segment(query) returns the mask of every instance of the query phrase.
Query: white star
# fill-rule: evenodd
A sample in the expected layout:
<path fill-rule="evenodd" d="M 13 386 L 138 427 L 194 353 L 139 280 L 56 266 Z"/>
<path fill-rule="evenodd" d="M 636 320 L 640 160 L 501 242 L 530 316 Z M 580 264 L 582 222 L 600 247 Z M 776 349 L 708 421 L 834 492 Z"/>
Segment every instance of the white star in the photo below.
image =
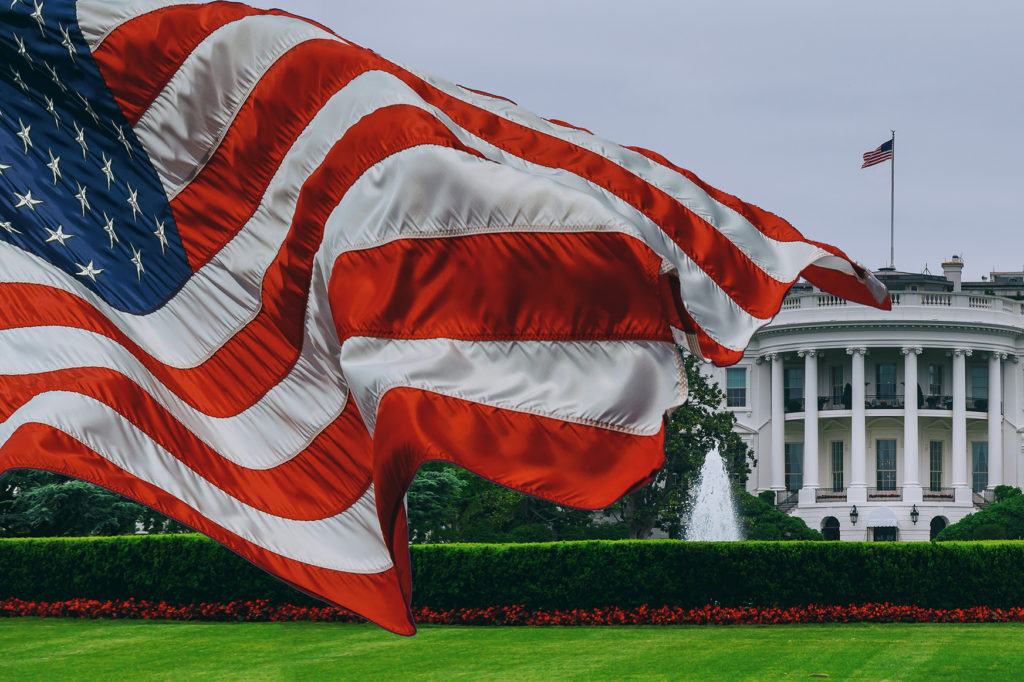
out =
<path fill-rule="evenodd" d="M 94 283 L 96 280 L 96 275 L 102 273 L 104 269 L 98 269 L 94 268 L 93 262 L 91 259 L 88 264 L 84 266 L 78 263 L 74 264 L 81 269 L 76 275 L 84 277 L 89 277 Z"/>
<path fill-rule="evenodd" d="M 165 248 L 168 243 L 165 232 L 165 223 L 156 219 L 155 222 L 157 228 L 153 233 L 159 240 L 161 247 L 161 253 L 165 254 Z"/>
<path fill-rule="evenodd" d="M 114 218 L 109 218 L 105 212 L 103 212 L 105 223 L 102 229 L 107 233 L 110 241 L 110 247 L 112 250 L 114 242 L 119 241 L 114 228 Z"/>
<path fill-rule="evenodd" d="M 28 148 L 33 146 L 30 135 L 31 126 L 25 126 L 19 117 L 19 124 L 21 128 L 20 132 L 16 133 L 17 136 L 22 139 L 24 146 L 24 153 L 27 154 Z"/>
<path fill-rule="evenodd" d="M 43 3 L 37 3 L 36 0 L 33 0 L 34 11 L 29 16 L 36 21 L 40 29 L 42 35 L 45 37 L 44 27 L 45 23 L 44 19 L 42 15 Z"/>
<path fill-rule="evenodd" d="M 13 9 L 15 5 L 19 3 L 26 4 L 23 0 L 12 0 L 9 9 Z"/>
<path fill-rule="evenodd" d="M 137 214 L 142 212 L 138 202 L 138 191 L 131 188 L 130 183 L 128 183 L 127 187 L 130 195 L 126 199 L 128 205 L 132 208 L 133 214 L 133 221 L 137 219 Z"/>
<path fill-rule="evenodd" d="M 88 99 L 79 93 L 75 93 L 83 103 L 84 107 L 89 115 L 93 118 L 94 121 L 98 126 L 99 122 L 99 115 L 95 112 Z"/>
<path fill-rule="evenodd" d="M 47 63 L 46 66 L 47 70 L 50 72 L 52 81 L 64 92 L 67 93 L 67 88 L 61 79 L 59 75 L 54 67 Z"/>
<path fill-rule="evenodd" d="M 51 161 L 46 166 L 53 173 L 53 184 L 56 185 L 58 180 L 61 176 L 61 172 L 59 168 L 60 156 L 54 157 L 51 149 L 48 149 L 48 153 Z"/>
<path fill-rule="evenodd" d="M 24 40 L 16 34 L 12 34 L 18 46 L 18 52 L 27 62 L 31 64 L 33 60 L 26 50 L 26 46 Z"/>
<path fill-rule="evenodd" d="M 55 107 L 54 100 L 49 97 L 44 95 L 44 99 L 46 103 L 46 108 L 47 112 L 51 114 L 54 118 L 56 127 L 59 131 L 60 119 L 58 112 L 56 112 Z"/>
<path fill-rule="evenodd" d="M 0 176 L 3 176 L 3 171 L 7 170 L 7 169 L 11 168 L 11 166 L 0 163 Z"/>
<path fill-rule="evenodd" d="M 13 227 L 11 221 L 0 221 L 0 228 L 1 228 L 12 234 L 20 234 L 20 231 L 19 231 Z"/>
<path fill-rule="evenodd" d="M 29 89 L 27 85 L 23 80 L 22 76 L 18 70 L 11 67 L 11 71 L 14 82 L 25 92 L 29 92 Z"/>
<path fill-rule="evenodd" d="M 24 195 L 14 192 L 14 195 L 18 198 L 18 202 L 15 206 L 15 208 L 26 207 L 34 212 L 37 204 L 44 203 L 40 200 L 36 200 L 32 198 L 31 191 L 27 191 Z"/>
<path fill-rule="evenodd" d="M 124 145 L 126 149 L 129 154 L 130 158 L 132 157 L 132 150 L 130 142 L 127 139 L 125 135 L 121 125 L 116 125 L 118 132 L 118 140 Z"/>
<path fill-rule="evenodd" d="M 111 183 L 115 181 L 114 175 L 112 169 L 112 160 L 107 158 L 104 151 L 102 154 L 103 164 L 100 171 L 105 175 L 107 182 L 107 188 L 110 189 Z"/>
<path fill-rule="evenodd" d="M 76 181 L 76 185 L 78 189 L 78 193 L 74 194 L 75 198 L 79 200 L 82 210 L 82 215 L 84 216 L 87 209 L 92 209 L 87 199 L 86 194 L 87 188 L 82 186 Z"/>
<path fill-rule="evenodd" d="M 137 274 L 138 279 L 141 280 L 141 274 L 145 271 L 142 262 L 142 253 L 133 246 L 135 245 L 130 245 L 133 253 L 133 257 L 129 261 L 136 266 Z"/>
<path fill-rule="evenodd" d="M 75 142 L 77 142 L 82 149 L 83 155 L 83 159 L 86 159 L 86 154 L 88 147 L 86 142 L 84 138 L 84 129 L 78 127 L 77 122 L 73 121 L 73 125 L 75 129 L 76 133 Z"/>
<path fill-rule="evenodd" d="M 76 51 L 68 29 L 61 24 L 57 24 L 63 37 L 61 44 L 66 47 L 73 62 L 76 57 Z"/>
<path fill-rule="evenodd" d="M 67 234 L 63 232 L 62 225 L 58 225 L 57 231 L 44 227 L 44 229 L 50 236 L 44 241 L 48 243 L 49 242 L 56 241 L 60 243 L 60 245 L 64 246 L 66 240 L 76 236 L 72 234 Z"/>

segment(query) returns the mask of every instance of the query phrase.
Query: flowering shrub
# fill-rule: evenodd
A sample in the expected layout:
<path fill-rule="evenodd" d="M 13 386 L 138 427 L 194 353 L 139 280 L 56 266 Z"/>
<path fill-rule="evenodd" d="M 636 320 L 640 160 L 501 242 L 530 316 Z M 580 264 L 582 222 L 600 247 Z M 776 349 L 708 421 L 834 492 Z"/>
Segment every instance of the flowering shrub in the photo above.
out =
<path fill-rule="evenodd" d="M 532 626 L 631 625 L 724 625 L 824 623 L 865 623 L 922 622 L 943 623 L 1024 622 L 1024 607 L 996 608 L 982 606 L 953 609 L 939 609 L 874 603 L 859 605 L 814 605 L 788 608 L 707 606 L 691 609 L 676 607 L 597 608 L 562 610 L 529 610 L 522 606 L 504 606 L 442 610 L 419 607 L 412 611 L 420 624 Z M 182 620 L 187 621 L 283 622 L 288 621 L 341 622 L 361 622 L 362 618 L 343 610 L 331 607 L 308 607 L 285 604 L 275 605 L 263 600 L 176 605 L 131 599 L 106 601 L 79 599 L 56 602 L 34 602 L 11 598 L 0 601 L 0 617 L 36 616 L 43 617 Z"/>

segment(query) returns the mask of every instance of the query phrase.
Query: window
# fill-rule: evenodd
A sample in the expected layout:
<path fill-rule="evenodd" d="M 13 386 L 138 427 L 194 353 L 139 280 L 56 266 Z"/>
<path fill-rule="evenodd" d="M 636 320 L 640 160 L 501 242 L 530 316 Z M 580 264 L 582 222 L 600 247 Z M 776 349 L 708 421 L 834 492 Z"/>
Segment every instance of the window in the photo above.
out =
<path fill-rule="evenodd" d="M 786 490 L 792 492 L 798 491 L 802 486 L 803 443 L 785 443 L 785 480 Z"/>
<path fill-rule="evenodd" d="M 746 407 L 746 369 L 742 368 L 730 368 L 726 370 L 726 401 L 728 407 Z"/>
<path fill-rule="evenodd" d="M 881 363 L 876 366 L 876 391 L 878 400 L 894 400 L 896 397 L 896 365 L 891 363 Z"/>
<path fill-rule="evenodd" d="M 842 365 L 836 366 L 831 366 L 829 371 L 830 389 L 830 394 L 831 400 L 834 405 L 841 405 L 843 400 L 844 380 L 844 374 Z"/>
<path fill-rule="evenodd" d="M 932 491 L 940 491 L 942 486 L 942 465 L 943 445 L 942 441 L 930 441 L 929 448 L 930 471 L 929 474 L 929 489 Z"/>
<path fill-rule="evenodd" d="M 784 369 L 784 397 L 785 411 L 790 412 L 802 411 L 803 407 L 804 375 L 804 371 L 802 367 L 792 367 Z"/>
<path fill-rule="evenodd" d="M 988 482 L 988 442 L 972 442 L 972 490 L 979 493 L 987 488 Z"/>
<path fill-rule="evenodd" d="M 972 405 L 974 410 L 988 410 L 988 368 L 981 366 L 970 367 L 970 382 L 968 400 L 968 409 L 971 409 Z"/>
<path fill-rule="evenodd" d="M 838 541 L 840 538 L 840 525 L 838 519 L 832 516 L 824 518 L 822 529 L 822 534 L 825 541 Z"/>
<path fill-rule="evenodd" d="M 876 441 L 876 454 L 877 458 L 876 475 L 876 486 L 879 491 L 891 491 L 896 489 L 896 439 L 880 439 Z"/>
<path fill-rule="evenodd" d="M 895 542 L 897 539 L 897 527 L 877 527 L 873 529 L 873 541 L 880 542 L 880 541 Z"/>
<path fill-rule="evenodd" d="M 929 395 L 934 396 L 941 396 L 943 392 L 943 369 L 942 365 L 936 364 L 931 364 L 929 367 Z"/>
<path fill-rule="evenodd" d="M 843 456 L 844 445 L 843 441 L 831 441 L 831 448 L 832 478 L 832 488 L 833 492 L 842 492 L 844 483 Z"/>

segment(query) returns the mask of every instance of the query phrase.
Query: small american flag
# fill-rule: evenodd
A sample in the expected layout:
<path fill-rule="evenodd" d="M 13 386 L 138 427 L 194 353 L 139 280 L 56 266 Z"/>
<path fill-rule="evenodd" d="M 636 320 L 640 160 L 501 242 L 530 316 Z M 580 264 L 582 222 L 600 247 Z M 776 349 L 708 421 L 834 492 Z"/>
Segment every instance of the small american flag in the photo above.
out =
<path fill-rule="evenodd" d="M 887 308 L 885 287 L 834 247 L 806 240 L 784 220 L 714 189 L 652 152 L 618 146 L 571 126 L 542 119 L 510 103 L 392 63 L 304 19 L 233 3 L 179 4 L 153 0 L 16 0 L 0 11 L 0 468 L 44 468 L 93 482 L 142 502 L 202 532 L 303 591 L 357 612 L 396 632 L 411 633 L 409 560 L 403 494 L 419 465 L 429 459 L 448 460 L 504 485 L 567 505 L 600 508 L 649 478 L 662 463 L 663 412 L 686 397 L 676 342 L 721 365 L 737 361 L 753 332 L 770 320 L 798 275 L 837 295 Z"/>
<path fill-rule="evenodd" d="M 863 154 L 863 168 L 879 164 L 885 161 L 893 159 L 893 140 L 888 140 L 875 149 Z"/>

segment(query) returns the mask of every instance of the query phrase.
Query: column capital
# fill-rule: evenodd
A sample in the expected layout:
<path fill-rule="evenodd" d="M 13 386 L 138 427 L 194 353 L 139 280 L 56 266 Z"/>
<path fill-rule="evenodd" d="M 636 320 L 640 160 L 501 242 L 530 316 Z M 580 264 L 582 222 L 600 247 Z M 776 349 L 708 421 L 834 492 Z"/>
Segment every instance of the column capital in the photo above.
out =
<path fill-rule="evenodd" d="M 1009 356 L 1009 354 L 1005 352 L 994 352 L 990 354 L 990 359 L 996 359 L 1000 361 L 1007 359 Z"/>
<path fill-rule="evenodd" d="M 901 354 L 905 356 L 912 354 L 916 355 L 920 355 L 922 352 L 922 347 L 918 346 L 908 346 L 901 348 Z"/>
<path fill-rule="evenodd" d="M 864 347 L 848 347 L 845 349 L 847 354 L 851 356 L 855 354 L 866 355 L 868 350 Z"/>
<path fill-rule="evenodd" d="M 952 352 L 954 356 L 961 356 L 970 357 L 973 353 L 973 349 L 963 348 L 955 348 Z"/>
<path fill-rule="evenodd" d="M 808 357 L 812 358 L 816 357 L 818 351 L 815 349 L 800 349 L 797 353 L 799 357 Z"/>
<path fill-rule="evenodd" d="M 772 363 L 778 358 L 779 354 L 776 352 L 770 352 L 759 355 L 755 362 L 759 364 L 764 363 Z"/>

